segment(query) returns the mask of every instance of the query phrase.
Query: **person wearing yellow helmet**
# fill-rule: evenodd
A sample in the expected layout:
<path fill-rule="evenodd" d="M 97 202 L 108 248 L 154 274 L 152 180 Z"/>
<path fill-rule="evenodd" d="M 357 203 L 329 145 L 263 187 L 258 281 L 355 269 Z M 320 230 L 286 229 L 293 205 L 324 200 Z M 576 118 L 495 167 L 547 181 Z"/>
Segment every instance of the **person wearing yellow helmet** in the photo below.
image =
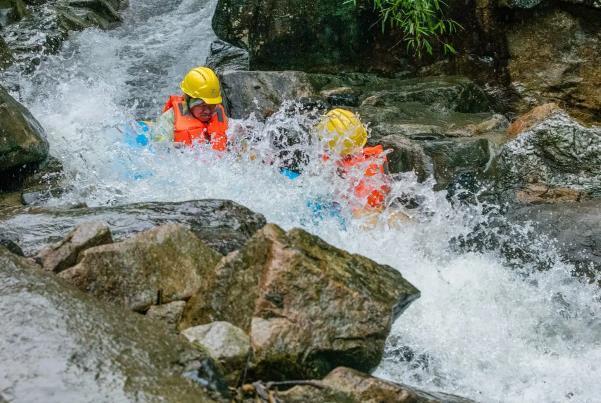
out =
<path fill-rule="evenodd" d="M 368 136 L 367 129 L 353 112 L 343 109 L 333 109 L 323 116 L 317 126 L 317 134 L 324 144 L 326 149 L 324 159 L 335 159 L 339 174 L 351 182 L 354 199 L 351 204 L 356 211 L 377 211 L 383 209 L 386 197 L 390 191 L 389 178 L 386 172 L 386 153 L 381 145 L 365 147 Z"/>
<path fill-rule="evenodd" d="M 190 146 L 198 142 L 209 142 L 213 150 L 224 151 L 227 147 L 227 136 L 228 120 L 223 106 L 219 80 L 215 72 L 209 68 L 200 66 L 192 69 L 185 75 L 180 85 L 183 95 L 174 95 L 170 96 L 164 107 L 163 112 L 154 125 L 151 134 L 152 139 L 156 141 L 169 140 Z"/>

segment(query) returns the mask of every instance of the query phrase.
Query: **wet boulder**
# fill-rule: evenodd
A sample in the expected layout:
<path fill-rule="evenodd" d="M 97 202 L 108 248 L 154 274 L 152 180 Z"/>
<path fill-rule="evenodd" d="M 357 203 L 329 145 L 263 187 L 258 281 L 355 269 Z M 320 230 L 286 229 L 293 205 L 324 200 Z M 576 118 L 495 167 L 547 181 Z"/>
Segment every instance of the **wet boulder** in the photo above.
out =
<path fill-rule="evenodd" d="M 100 245 L 109 244 L 113 242 L 110 230 L 107 223 L 102 222 L 88 222 L 79 225 L 72 231 L 60 242 L 43 249 L 35 258 L 42 267 L 46 270 L 58 273 L 76 264 L 78 260 L 80 253 L 89 248 Z"/>
<path fill-rule="evenodd" d="M 144 311 L 152 305 L 184 300 L 194 295 L 219 261 L 221 255 L 206 245 L 188 229 L 178 224 L 167 224 L 162 226 L 143 232 L 121 242 L 99 246 L 85 250 L 82 254 L 78 264 L 60 273 L 60 277 L 84 291 L 88 292 L 105 301 L 115 303 L 136 311 Z"/>
<path fill-rule="evenodd" d="M 505 145 L 491 170 L 499 189 L 508 199 L 528 202 L 534 190 L 535 200 L 540 199 L 544 201 L 547 194 L 549 202 L 556 198 L 559 190 L 561 194 L 574 193 L 580 195 L 576 198 L 597 197 L 601 196 L 601 126 L 585 127 L 562 111 L 557 111 L 536 125 L 524 131 L 514 140 Z M 542 189 L 537 194 L 536 189 Z M 533 184 L 538 186 L 533 188 Z"/>
<path fill-rule="evenodd" d="M 187 226 L 205 243 L 224 255 L 239 248 L 260 228 L 265 225 L 265 217 L 231 201 L 223 200 L 195 200 L 197 201 L 136 203 L 121 206 L 89 208 L 81 207 L 66 209 L 34 209 L 4 218 L 0 223 L 0 231 L 20 243 L 26 255 L 34 255 L 46 245 L 61 241 L 75 226 L 87 221 L 102 221 L 108 223 L 115 241 L 120 241 L 134 234 L 168 223 L 178 223 Z"/>
<path fill-rule="evenodd" d="M 0 339 L 0 400 L 61 402 L 74 401 L 160 401 L 168 402 L 223 401 L 219 396 L 211 397 L 207 388 L 222 388 L 223 382 L 216 363 L 204 352 L 193 348 L 187 343 L 156 326 L 154 322 L 139 315 L 111 305 L 107 305 L 67 285 L 59 279 L 0 247 L 0 316 L 3 326 L 3 335 Z"/>
<path fill-rule="evenodd" d="M 509 211 L 507 215 L 510 221 L 516 223 L 531 222 L 533 226 L 533 231 L 538 234 L 543 234 L 556 241 L 555 247 L 562 259 L 574 265 L 577 274 L 587 276 L 594 280 L 601 272 L 601 203 L 598 199 L 577 203 L 561 203 L 517 206 Z"/>
<path fill-rule="evenodd" d="M 488 97 L 484 91 L 472 81 L 464 77 L 450 77 L 431 77 L 415 79 L 398 80 L 393 88 L 375 91 L 362 101 L 363 106 L 395 106 L 400 103 L 415 102 L 430 106 L 441 111 L 450 111 L 466 113 L 490 112 L 491 104 Z"/>
<path fill-rule="evenodd" d="M 211 43 L 209 53 L 205 62 L 205 66 L 209 67 L 218 73 L 223 73 L 227 71 L 249 71 L 249 56 L 247 51 L 221 40 L 217 40 Z"/>
<path fill-rule="evenodd" d="M 358 255 L 354 255 L 329 245 L 319 238 L 299 229 L 286 232 L 271 223 L 256 233 L 241 250 L 227 255 L 206 279 L 202 286 L 187 304 L 181 329 L 217 321 L 227 321 L 249 333 L 253 352 L 250 371 L 255 377 L 265 379 L 303 379 L 321 377 L 337 366 L 344 365 L 368 371 L 379 363 L 392 322 L 419 295 L 419 291 L 405 280 L 398 271 Z"/>
<path fill-rule="evenodd" d="M 365 403 L 394 402 L 405 403 L 473 403 L 473 401 L 461 397 L 438 392 L 426 392 L 412 387 L 383 380 L 349 368 L 340 367 L 333 370 L 322 381 L 314 381 L 314 385 L 308 385 L 296 386 L 284 392 L 279 392 L 275 395 L 285 403 L 306 402 L 323 403 L 330 402 Z"/>
<path fill-rule="evenodd" d="M 241 329 L 227 322 L 218 322 L 210 323 L 206 325 L 201 325 L 185 329 L 182 333 L 192 344 L 199 345 L 207 351 L 215 359 L 223 366 L 229 384 L 233 386 L 237 385 L 248 361 L 251 348 L 249 336 Z"/>
<path fill-rule="evenodd" d="M 0 171 L 3 177 L 0 181 L 0 187 L 10 187 L 23 175 L 25 167 L 37 164 L 46 159 L 48 155 L 48 145 L 43 128 L 27 109 L 14 99 L 0 86 Z"/>
<path fill-rule="evenodd" d="M 247 118 L 252 112 L 259 118 L 264 118 L 276 112 L 285 101 L 296 101 L 302 98 L 313 98 L 316 94 L 307 74 L 303 72 L 293 71 L 266 72 L 262 71 L 231 71 L 223 74 L 221 83 L 232 118 Z"/>
<path fill-rule="evenodd" d="M 92 27 L 97 27 L 103 29 L 107 29 L 111 27 L 116 23 L 122 21 L 118 11 L 127 5 L 127 1 L 121 0 L 78 0 L 76 1 L 58 1 L 56 6 L 59 26 L 66 31 L 77 30 L 81 30 Z"/>

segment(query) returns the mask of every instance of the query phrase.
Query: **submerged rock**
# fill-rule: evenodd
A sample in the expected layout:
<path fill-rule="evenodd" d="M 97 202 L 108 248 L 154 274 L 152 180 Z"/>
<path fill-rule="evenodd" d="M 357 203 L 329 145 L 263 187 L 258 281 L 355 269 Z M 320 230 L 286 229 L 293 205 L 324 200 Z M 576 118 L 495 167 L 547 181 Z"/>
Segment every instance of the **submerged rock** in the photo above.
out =
<path fill-rule="evenodd" d="M 222 400 L 217 396 L 211 397 L 205 388 L 217 388 L 224 383 L 215 363 L 207 354 L 193 348 L 141 316 L 114 306 L 108 306 L 68 286 L 51 274 L 45 272 L 0 247 L 0 316 L 3 326 L 3 335 L 0 339 L 0 400 L 60 402 L 75 401 L 120 401 L 209 402 Z"/>
<path fill-rule="evenodd" d="M 251 350 L 250 339 L 248 335 L 241 329 L 227 322 L 213 322 L 206 325 L 201 325 L 185 329 L 182 333 L 191 343 L 199 345 L 211 354 L 211 356 L 220 362 L 224 368 L 226 373 L 226 377 L 230 385 L 236 386 L 247 364 Z"/>
<path fill-rule="evenodd" d="M 72 231 L 60 242 L 44 249 L 35 257 L 44 269 L 53 272 L 58 273 L 76 264 L 81 252 L 89 248 L 100 245 L 112 243 L 112 238 L 110 230 L 107 224 L 103 222 L 87 222 L 79 225 Z"/>
<path fill-rule="evenodd" d="M 0 172 L 2 176 L 0 187 L 12 187 L 17 180 L 26 172 L 25 168 L 29 165 L 40 163 L 48 156 L 48 145 L 43 128 L 27 109 L 10 96 L 4 89 L 0 86 Z"/>
<path fill-rule="evenodd" d="M 34 209 L 0 221 L 0 231 L 20 243 L 27 255 L 33 255 L 45 245 L 61 241 L 76 225 L 88 221 L 103 221 L 108 223 L 115 240 L 120 241 L 136 233 L 167 223 L 178 223 L 186 225 L 202 240 L 209 246 L 224 254 L 240 248 L 255 232 L 265 224 L 265 217 L 233 202 L 224 200 L 198 200 L 172 203 L 167 202 L 139 203 L 112 207 L 57 209 Z"/>
<path fill-rule="evenodd" d="M 561 258 L 567 262 L 574 264 L 577 274 L 583 274 L 593 279 L 601 274 L 601 201 L 597 199 L 578 203 L 565 203 L 547 204 L 532 206 L 519 206 L 513 209 L 507 214 L 510 222 L 521 223 L 528 221 L 532 222 L 534 233 L 543 234 L 557 241 L 555 247 Z"/>
<path fill-rule="evenodd" d="M 187 299 L 194 295 L 219 261 L 222 256 L 207 246 L 188 229 L 179 224 L 168 224 L 143 232 L 121 242 L 89 248 L 82 253 L 78 264 L 60 273 L 59 276 L 82 290 L 88 292 L 105 301 L 119 304 L 136 311 L 144 311 L 152 305 Z"/>
<path fill-rule="evenodd" d="M 286 232 L 274 225 L 267 225 L 250 239 L 244 248 L 225 257 L 211 274 L 207 276 L 197 294 L 188 302 L 181 325 L 182 329 L 215 321 L 227 321 L 250 333 L 253 352 L 251 371 L 256 378 L 271 379 L 303 379 L 321 377 L 336 366 L 345 365 L 367 371 L 379 364 L 392 321 L 419 295 L 419 291 L 405 280 L 400 273 L 388 266 L 380 265 L 369 259 L 334 248 L 318 238 L 298 229 Z"/>
<path fill-rule="evenodd" d="M 412 387 L 383 380 L 349 368 L 339 367 L 330 372 L 322 381 L 314 381 L 315 385 L 296 386 L 286 391 L 277 393 L 277 397 L 286 403 L 304 402 L 323 403 L 330 402 L 363 403 L 397 402 L 402 403 L 473 403 L 473 401 L 457 396 L 436 392 L 426 392 Z"/>

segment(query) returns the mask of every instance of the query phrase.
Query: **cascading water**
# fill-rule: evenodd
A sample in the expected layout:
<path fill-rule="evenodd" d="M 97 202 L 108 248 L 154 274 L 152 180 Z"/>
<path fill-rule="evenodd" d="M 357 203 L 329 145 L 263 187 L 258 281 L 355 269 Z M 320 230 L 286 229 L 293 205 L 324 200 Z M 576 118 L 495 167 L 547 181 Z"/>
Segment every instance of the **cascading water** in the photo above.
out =
<path fill-rule="evenodd" d="M 134 149 L 124 144 L 117 128 L 132 118 L 153 118 L 169 94 L 178 92 L 179 80 L 190 67 L 203 63 L 209 44 L 215 38 L 209 24 L 216 0 L 131 0 L 121 28 L 108 32 L 89 30 L 71 36 L 60 55 L 47 58 L 33 75 L 21 78 L 19 97 L 47 129 L 52 154 L 64 163 L 69 190 L 62 197 L 48 201 L 52 206 L 82 201 L 92 206 L 145 201 L 176 201 L 206 198 L 229 198 L 265 215 L 268 220 L 286 227 L 302 226 L 331 243 L 395 267 L 423 293 L 395 323 L 385 357 L 375 374 L 389 379 L 429 389 L 455 393 L 481 401 L 510 402 L 599 402 L 601 371 L 601 306 L 597 289 L 571 278 L 570 268 L 557 259 L 549 271 L 541 272 L 523 266 L 520 271 L 507 267 L 497 254 L 458 253 L 449 248 L 449 241 L 484 220 L 478 206 L 453 207 L 442 192 L 432 192 L 430 182 L 419 184 L 411 174 L 397 176 L 392 193 L 418 198 L 420 208 L 404 211 L 411 218 L 396 229 L 387 225 L 385 216 L 373 229 L 348 217 L 343 224 L 337 217 L 315 220 L 306 203 L 343 189 L 344 184 L 314 157 L 302 177 L 292 182 L 264 161 L 274 158 L 268 138 L 280 128 L 302 128 L 312 123 L 304 115 L 281 111 L 264 124 L 251 119 L 233 123 L 232 136 L 245 131 L 255 138 L 256 159 L 243 152 L 218 156 L 207 150 L 177 150 L 165 144 L 151 149 Z M 302 141 L 297 147 L 315 157 L 315 146 Z M 538 249 L 553 258 L 552 244 L 541 242 Z M 244 142 L 234 142 L 239 149 L 244 149 Z"/>

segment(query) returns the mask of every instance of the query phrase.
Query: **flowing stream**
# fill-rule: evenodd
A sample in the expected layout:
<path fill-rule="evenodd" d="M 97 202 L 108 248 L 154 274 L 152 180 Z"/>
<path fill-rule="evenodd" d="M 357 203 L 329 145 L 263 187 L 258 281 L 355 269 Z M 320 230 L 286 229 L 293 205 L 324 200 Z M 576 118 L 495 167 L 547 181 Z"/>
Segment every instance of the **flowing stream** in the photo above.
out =
<path fill-rule="evenodd" d="M 393 192 L 417 198 L 421 207 L 405 212 L 412 218 L 396 229 L 388 226 L 385 217 L 373 228 L 347 217 L 345 224 L 335 217 L 315 221 L 305 201 L 326 196 L 341 186 L 316 158 L 302 177 L 292 181 L 279 174 L 273 166 L 259 162 L 267 159 L 270 151 L 265 139 L 278 128 L 303 126 L 308 123 L 298 114 L 280 112 L 264 124 L 252 119 L 232 123 L 238 133 L 244 128 L 257 139 L 258 159 L 239 152 L 220 157 L 207 150 L 177 150 L 166 145 L 150 149 L 134 149 L 123 144 L 118 127 L 132 118 L 156 118 L 169 93 L 177 93 L 180 79 L 189 68 L 203 63 L 214 35 L 209 24 L 216 0 L 131 0 L 120 28 L 107 32 L 91 29 L 72 35 L 59 55 L 46 59 L 32 76 L 20 78 L 18 96 L 47 130 L 52 155 L 64 162 L 69 191 L 48 203 L 55 206 L 83 202 L 93 207 L 142 201 L 177 201 L 208 198 L 231 199 L 265 215 L 268 220 L 287 228 L 302 226 L 333 244 L 393 266 L 422 291 L 422 297 L 411 305 L 394 324 L 384 360 L 374 374 L 422 388 L 457 394 L 485 402 L 598 402 L 601 395 L 601 306 L 598 289 L 571 278 L 570 267 L 558 261 L 545 273 L 526 267 L 517 270 L 507 267 L 497 254 L 458 253 L 449 248 L 449 241 L 484 220 L 479 206 L 453 206 L 442 192 L 432 192 L 430 182 L 419 184 L 411 174 L 397 176 Z M 554 257 L 552 243 L 539 241 L 540 253 Z M 306 145 L 304 152 L 313 153 L 316 145 Z"/>

